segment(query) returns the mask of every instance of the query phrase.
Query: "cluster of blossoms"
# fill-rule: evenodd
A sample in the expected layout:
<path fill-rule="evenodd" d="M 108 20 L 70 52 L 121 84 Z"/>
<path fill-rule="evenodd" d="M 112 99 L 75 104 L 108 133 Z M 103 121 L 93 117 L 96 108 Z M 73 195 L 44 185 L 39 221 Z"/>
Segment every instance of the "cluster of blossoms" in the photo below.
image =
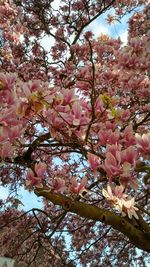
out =
<path fill-rule="evenodd" d="M 123 216 L 129 215 L 128 216 L 131 220 L 133 216 L 134 217 L 137 219 L 138 219 L 138 215 L 137 215 L 136 211 L 138 211 L 138 209 L 139 208 L 135 207 L 135 201 L 134 197 L 129 199 L 128 195 L 125 193 L 124 192 L 125 189 L 124 188 L 122 185 L 118 186 L 115 186 L 112 190 L 112 188 L 109 184 L 107 186 L 107 190 L 103 189 L 102 190 L 103 196 L 106 198 L 110 205 L 111 206 L 115 208 L 121 212 Z"/>
<path fill-rule="evenodd" d="M 146 71 L 149 66 L 149 53 L 147 44 L 150 39 L 150 34 L 142 36 L 130 36 L 127 46 L 122 46 L 121 42 L 102 34 L 98 39 L 94 39 L 93 34 L 89 31 L 83 35 L 83 43 L 74 41 L 68 44 L 65 40 L 66 36 L 72 34 L 67 27 L 56 29 L 56 35 L 62 35 L 60 41 L 56 37 L 55 44 L 51 50 L 51 57 L 55 63 L 61 56 L 65 63 L 54 67 L 47 61 L 45 70 L 41 69 L 38 59 L 46 62 L 48 51 L 43 52 L 42 46 L 37 42 L 30 42 L 26 37 L 29 33 L 34 35 L 34 31 L 27 29 L 26 25 L 30 23 L 30 15 L 24 24 L 16 24 L 15 17 L 19 15 L 19 9 L 11 7 L 7 2 L 1 4 L 2 14 L 0 18 L 3 28 L 3 37 L 7 39 L 9 51 L 11 52 L 12 60 L 8 66 L 7 60 L 3 59 L 5 63 L 0 73 L 0 150 L 0 159 L 9 162 L 13 161 L 18 163 L 17 158 L 23 158 L 28 150 L 33 150 L 29 158 L 36 161 L 32 168 L 27 163 L 27 188 L 39 188 L 48 182 L 54 193 L 81 194 L 86 189 L 88 180 L 88 167 L 85 168 L 87 172 L 79 182 L 75 174 L 62 177 L 56 174 L 50 178 L 49 171 L 50 155 L 69 153 L 78 153 L 83 155 L 87 165 L 91 167 L 91 172 L 95 179 L 100 179 L 101 173 L 105 174 L 108 183 L 119 183 L 121 187 L 116 187 L 115 192 L 122 190 L 123 197 L 117 198 L 116 193 L 113 202 L 123 212 L 132 217 L 128 210 L 134 206 L 134 199 L 129 200 L 123 192 L 123 187 L 137 189 L 138 183 L 136 168 L 138 160 L 142 157 L 147 159 L 150 151 L 150 136 L 149 129 L 144 124 L 149 114 L 149 104 L 147 100 L 149 93 L 149 79 Z M 26 45 L 31 47 L 32 54 L 29 61 L 24 57 L 25 63 L 21 61 L 21 54 L 25 50 L 19 38 L 23 34 Z M 36 146 L 31 147 L 37 137 L 39 138 L 46 132 L 49 137 L 39 142 Z M 70 52 L 74 60 L 64 58 L 64 51 Z M 113 17 L 109 15 L 107 19 L 110 24 L 117 18 L 117 14 Z M 74 11 L 84 6 L 76 3 L 72 7 Z M 92 6 L 92 13 L 97 12 L 100 6 Z M 59 23 L 56 18 L 51 25 L 57 28 Z M 68 12 L 68 7 L 64 6 L 61 11 Z M 8 32 L 8 28 L 13 28 L 13 35 Z M 81 27 L 77 17 L 77 29 Z M 108 186 L 109 195 L 113 194 Z M 66 16 L 62 17 L 66 24 Z M 62 154 L 60 158 L 64 160 Z M 6 20 L 5 12 L 8 18 Z"/>
<path fill-rule="evenodd" d="M 65 182 L 65 180 L 61 178 L 56 176 L 53 180 L 50 185 L 49 185 L 52 191 L 58 194 L 59 193 L 63 193 L 68 191 L 69 193 L 74 194 L 79 194 L 82 198 L 82 193 L 84 192 L 88 192 L 87 188 L 86 190 L 87 181 L 87 177 L 84 177 L 79 184 L 78 180 L 77 182 L 77 177 L 73 176 L 70 180 L 70 183 L 68 189 L 67 188 Z M 26 185 L 30 190 L 34 188 L 43 188 L 44 183 L 45 183 L 44 179 L 46 174 L 47 167 L 45 163 L 41 162 L 37 163 L 39 164 L 36 163 L 33 169 L 29 168 L 27 172 L 27 178 Z"/>
<path fill-rule="evenodd" d="M 12 257 L 16 257 L 21 266 L 30 266 L 34 264 L 40 267 L 59 266 L 109 266 L 113 264 L 117 266 L 134 265 L 145 266 L 144 261 L 146 253 L 150 251 L 149 206 L 150 174 L 150 105 L 149 101 L 150 91 L 150 81 L 149 77 L 150 61 L 149 45 L 150 41 L 149 20 L 149 0 L 107 0 L 103 1 L 95 0 L 64 0 L 60 1 L 34 0 L 0 0 L 0 186 L 9 187 L 10 196 L 6 199 L 0 199 L 0 256 L 8 254 Z M 106 19 L 111 34 L 118 23 L 123 23 L 122 17 L 129 13 L 131 17 L 128 24 L 129 30 L 126 44 L 122 43 L 121 39 L 103 34 L 96 36 L 89 30 L 92 22 L 100 17 Z M 34 208 L 24 213 L 23 208 L 19 199 L 23 187 L 38 196 L 42 196 L 42 209 Z M 143 250 L 144 257 L 137 255 L 133 245 Z M 69 244 L 66 237 L 69 233 Z M 137 260 L 132 263 L 132 258 Z"/>
<path fill-rule="evenodd" d="M 108 182 L 115 181 L 116 177 L 121 184 L 125 187 L 130 186 L 136 190 L 138 187 L 138 181 L 135 177 L 135 171 L 137 162 L 142 155 L 148 156 L 150 149 L 150 136 L 149 132 L 141 134 L 133 132 L 132 125 L 125 127 L 124 131 L 118 131 L 122 121 L 123 123 L 126 115 L 128 119 L 130 114 L 118 111 L 117 105 L 119 100 L 113 96 L 112 97 L 107 94 L 100 95 L 96 100 L 94 106 L 96 118 L 91 127 L 89 135 L 92 141 L 93 136 L 96 140 L 94 151 L 90 143 L 86 137 L 90 123 L 92 119 L 92 107 L 90 102 L 75 92 L 75 88 L 71 90 L 65 89 L 58 93 L 55 87 L 50 90 L 48 84 L 37 80 L 32 82 L 22 83 L 14 73 L 0 73 L 0 84 L 1 88 L 0 92 L 3 109 L 1 111 L 0 139 L 1 143 L 1 150 L 0 155 L 2 159 L 8 158 L 15 158 L 18 154 L 18 145 L 22 143 L 22 152 L 25 151 L 26 143 L 26 139 L 22 139 L 27 129 L 27 121 L 33 119 L 38 120 L 42 119 L 43 126 L 49 129 L 51 136 L 59 142 L 65 142 L 75 140 L 79 146 L 84 148 L 87 153 L 87 159 L 96 179 L 99 174 L 99 170 L 103 169 L 107 176 Z M 49 183 L 53 192 L 60 193 L 66 192 L 70 194 L 74 193 L 82 195 L 82 191 L 86 190 L 87 177 L 82 179 L 79 184 L 74 176 L 67 185 L 65 179 L 57 176 Z M 34 168 L 27 171 L 27 185 L 30 189 L 36 187 L 42 187 L 46 180 L 47 163 L 40 162 L 35 164 Z M 115 205 L 119 207 L 123 215 L 126 211 L 130 217 L 130 211 L 134 205 L 134 198 L 130 200 L 125 199 L 114 201 Z M 101 152 L 97 152 L 100 148 Z M 133 208 L 133 212 L 137 209 Z"/>

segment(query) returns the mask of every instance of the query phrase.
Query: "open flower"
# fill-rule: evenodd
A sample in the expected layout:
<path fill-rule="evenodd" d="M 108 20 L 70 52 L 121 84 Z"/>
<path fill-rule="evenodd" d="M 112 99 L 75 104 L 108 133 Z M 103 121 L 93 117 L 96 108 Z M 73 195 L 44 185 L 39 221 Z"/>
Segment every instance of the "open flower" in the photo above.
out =
<path fill-rule="evenodd" d="M 116 197 L 113 193 L 111 188 L 108 184 L 107 186 L 107 190 L 103 189 L 102 188 L 102 193 L 105 198 L 109 201 L 113 203 L 116 201 Z"/>
<path fill-rule="evenodd" d="M 115 196 L 121 199 L 121 198 L 125 199 L 127 196 L 128 195 L 124 193 L 124 186 L 122 185 L 118 185 L 120 186 L 116 186 L 114 189 Z"/>
<path fill-rule="evenodd" d="M 136 218 L 137 220 L 138 218 L 138 216 L 136 212 L 138 209 L 138 208 L 133 205 L 135 205 L 135 201 L 134 197 L 129 200 L 122 200 L 122 214 L 125 216 L 127 212 L 128 217 L 131 219 L 132 219 L 132 216 Z"/>
<path fill-rule="evenodd" d="M 127 194 L 123 193 L 124 189 L 124 187 L 122 185 L 114 187 L 113 189 L 109 186 L 111 185 L 107 185 L 107 190 L 103 189 L 102 188 L 102 193 L 105 198 L 114 206 L 116 207 L 120 206 L 120 201 L 121 199 L 125 199 L 127 196 Z"/>
<path fill-rule="evenodd" d="M 107 199 L 110 204 L 110 205 L 119 210 L 122 214 L 124 216 L 128 215 L 128 216 L 131 220 L 133 216 L 134 217 L 137 219 L 138 219 L 138 216 L 136 212 L 139 209 L 135 207 L 135 201 L 134 197 L 130 199 L 128 199 L 128 195 L 124 193 L 124 188 L 122 185 L 114 187 L 113 189 L 109 186 L 111 185 L 107 185 L 107 190 L 103 189 L 102 188 L 102 193 L 106 199 Z"/>

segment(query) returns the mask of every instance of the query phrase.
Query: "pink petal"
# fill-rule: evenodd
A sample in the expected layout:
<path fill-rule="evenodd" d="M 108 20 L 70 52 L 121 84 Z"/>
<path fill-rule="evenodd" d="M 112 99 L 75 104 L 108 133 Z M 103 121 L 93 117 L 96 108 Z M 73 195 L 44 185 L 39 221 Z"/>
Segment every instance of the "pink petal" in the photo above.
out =
<path fill-rule="evenodd" d="M 35 164 L 35 172 L 36 172 L 38 176 L 43 176 L 47 168 L 47 165 L 45 163 L 41 162 L 37 164 Z"/>

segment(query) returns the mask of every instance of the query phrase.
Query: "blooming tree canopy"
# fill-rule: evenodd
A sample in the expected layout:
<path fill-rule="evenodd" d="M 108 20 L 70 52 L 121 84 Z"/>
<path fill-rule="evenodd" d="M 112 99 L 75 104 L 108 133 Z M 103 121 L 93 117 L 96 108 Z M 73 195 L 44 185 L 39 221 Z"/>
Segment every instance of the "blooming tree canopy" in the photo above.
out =
<path fill-rule="evenodd" d="M 149 1 L 141 0 L 128 1 L 124 0 L 60 0 L 0 0 L 0 144 L 0 185 L 9 189 L 10 195 L 4 200 L 0 195 L 0 255 L 17 259 L 21 266 L 71 266 L 96 266 L 136 266 L 146 266 L 147 258 L 150 251 L 150 203 L 149 199 L 150 193 L 150 82 L 149 78 L 150 62 L 150 38 Z M 119 38 L 115 39 L 107 35 L 102 34 L 97 38 L 88 28 L 93 21 L 106 14 L 106 23 L 110 24 L 116 21 L 122 22 L 123 17 L 132 13 L 128 23 L 128 40 L 125 46 Z M 41 209 L 33 208 L 25 213 L 18 194 L 22 188 L 34 192 L 37 198 L 42 197 Z"/>

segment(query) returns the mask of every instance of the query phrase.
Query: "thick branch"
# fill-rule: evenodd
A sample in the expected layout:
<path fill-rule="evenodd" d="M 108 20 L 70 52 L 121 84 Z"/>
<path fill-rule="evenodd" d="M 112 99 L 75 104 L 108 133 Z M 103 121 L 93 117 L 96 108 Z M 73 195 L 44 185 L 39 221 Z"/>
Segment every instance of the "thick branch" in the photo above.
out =
<path fill-rule="evenodd" d="M 123 218 L 117 215 L 112 212 L 95 206 L 78 201 L 72 200 L 71 198 L 61 195 L 55 194 L 50 192 L 49 188 L 44 187 L 46 188 L 40 189 L 36 189 L 34 193 L 38 196 L 42 196 L 51 201 L 53 204 L 62 206 L 63 209 L 81 216 L 82 217 L 96 221 L 100 221 L 106 224 L 106 225 L 110 225 L 115 229 L 122 233 L 129 238 L 130 242 L 140 249 L 144 250 L 145 251 L 150 252 L 150 237 L 145 233 L 136 228 L 130 223 Z"/>

